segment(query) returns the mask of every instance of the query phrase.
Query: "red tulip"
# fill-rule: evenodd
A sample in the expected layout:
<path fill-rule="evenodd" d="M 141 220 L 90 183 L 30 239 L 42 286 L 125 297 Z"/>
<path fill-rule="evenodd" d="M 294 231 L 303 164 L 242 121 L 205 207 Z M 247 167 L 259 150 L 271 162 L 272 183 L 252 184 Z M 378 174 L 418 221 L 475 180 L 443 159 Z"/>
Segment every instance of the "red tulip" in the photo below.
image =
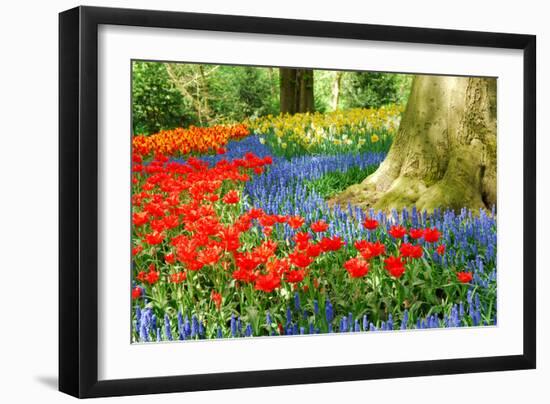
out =
<path fill-rule="evenodd" d="M 147 212 L 137 212 L 139 213 L 134 213 L 132 216 L 133 225 L 136 226 L 141 226 L 149 222 L 149 213 Z"/>
<path fill-rule="evenodd" d="M 468 283 L 472 281 L 473 277 L 472 273 L 466 272 L 458 272 L 457 274 L 457 278 L 459 281 L 460 282 L 465 284 Z"/>
<path fill-rule="evenodd" d="M 352 258 L 344 263 L 344 267 L 352 278 L 357 278 L 365 276 L 368 273 L 369 269 L 368 263 L 364 260 L 360 258 Z"/>
<path fill-rule="evenodd" d="M 328 228 L 328 224 L 322 220 L 321 220 L 311 224 L 311 230 L 318 233 L 323 232 L 325 232 Z"/>
<path fill-rule="evenodd" d="M 213 290 L 212 290 L 211 294 L 211 298 L 214 302 L 218 310 L 220 309 L 222 301 L 222 297 L 220 293 L 218 293 Z"/>
<path fill-rule="evenodd" d="M 159 280 L 160 274 L 158 271 L 150 271 L 146 276 L 145 280 L 150 284 L 154 284 Z"/>
<path fill-rule="evenodd" d="M 300 282 L 304 279 L 305 275 L 305 270 L 301 269 L 303 270 L 294 270 L 288 271 L 285 275 L 285 280 L 290 283 L 296 283 Z"/>
<path fill-rule="evenodd" d="M 287 223 L 294 229 L 297 229 L 303 226 L 306 220 L 299 216 L 292 216 L 287 219 Z"/>
<path fill-rule="evenodd" d="M 269 293 L 280 286 L 280 277 L 274 273 L 270 273 L 266 275 L 260 275 L 256 278 L 255 285 L 255 289 L 258 290 Z"/>
<path fill-rule="evenodd" d="M 320 240 L 319 244 L 321 248 L 324 252 L 332 251 L 336 251 L 340 249 L 344 244 L 343 242 L 339 236 L 336 236 L 332 237 L 324 237 Z"/>
<path fill-rule="evenodd" d="M 440 237 L 440 233 L 435 227 L 431 229 L 425 229 L 424 234 L 424 238 L 426 242 L 434 243 L 438 241 Z"/>
<path fill-rule="evenodd" d="M 424 234 L 424 230 L 422 229 L 410 229 L 409 232 L 410 237 L 413 239 L 417 239 L 422 238 Z"/>
<path fill-rule="evenodd" d="M 403 243 L 399 248 L 401 256 L 405 257 L 416 258 L 421 258 L 423 254 L 423 252 L 422 247 L 418 245 L 416 246 L 409 243 Z"/>
<path fill-rule="evenodd" d="M 165 255 L 165 262 L 169 264 L 174 264 L 175 262 L 175 257 L 174 253 L 171 252 Z"/>
<path fill-rule="evenodd" d="M 404 237 L 407 231 L 406 230 L 403 226 L 399 225 L 397 226 L 392 226 L 389 231 L 389 233 L 392 237 L 400 239 Z"/>
<path fill-rule="evenodd" d="M 231 190 L 222 198 L 223 202 L 227 204 L 235 204 L 239 202 L 240 200 L 240 198 L 238 192 L 235 190 Z"/>
<path fill-rule="evenodd" d="M 363 224 L 364 227 L 369 230 L 373 230 L 377 228 L 379 223 L 375 220 L 370 218 L 366 218 Z"/>
<path fill-rule="evenodd" d="M 311 237 L 309 233 L 305 232 L 298 232 L 294 237 L 297 247 L 299 250 L 303 250 L 307 248 L 308 246 L 310 237 Z"/>
<path fill-rule="evenodd" d="M 288 255 L 291 263 L 296 266 L 300 268 L 304 268 L 310 265 L 313 261 L 307 253 L 294 252 Z"/>
<path fill-rule="evenodd" d="M 170 281 L 177 284 L 181 283 L 186 280 L 187 276 L 188 275 L 184 272 L 177 272 L 170 275 Z"/>
<path fill-rule="evenodd" d="M 131 293 L 132 299 L 139 299 L 137 298 L 141 297 L 142 291 L 141 287 L 137 286 L 133 288 Z"/>
<path fill-rule="evenodd" d="M 157 245 L 161 243 L 164 239 L 164 235 L 157 231 L 152 232 L 154 233 L 146 234 L 145 238 L 147 243 L 150 245 Z"/>
<path fill-rule="evenodd" d="M 393 277 L 398 278 L 399 278 L 404 274 L 405 270 L 404 264 L 400 258 L 398 257 L 390 256 L 392 257 L 389 257 L 384 260 L 386 269 Z"/>

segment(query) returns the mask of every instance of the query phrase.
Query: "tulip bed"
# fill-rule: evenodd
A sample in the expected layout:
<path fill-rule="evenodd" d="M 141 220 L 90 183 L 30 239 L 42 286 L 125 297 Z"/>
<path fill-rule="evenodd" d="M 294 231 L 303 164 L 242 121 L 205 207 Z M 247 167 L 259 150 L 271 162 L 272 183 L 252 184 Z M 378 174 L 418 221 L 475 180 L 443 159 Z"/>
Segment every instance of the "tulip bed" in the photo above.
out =
<path fill-rule="evenodd" d="M 204 150 L 202 140 L 196 148 L 187 139 L 183 150 L 178 135 L 162 136 L 162 142 L 134 138 L 132 188 L 133 218 L 132 321 L 134 342 L 286 335 L 488 325 L 496 324 L 496 220 L 494 212 L 438 211 L 429 214 L 411 209 L 387 214 L 345 206 L 330 207 L 325 200 L 328 191 L 321 184 L 355 182 L 365 177 L 383 161 L 385 153 L 377 149 L 289 155 L 277 154 L 262 135 L 249 134 L 247 127 L 215 128 L 214 133 L 224 133 Z"/>

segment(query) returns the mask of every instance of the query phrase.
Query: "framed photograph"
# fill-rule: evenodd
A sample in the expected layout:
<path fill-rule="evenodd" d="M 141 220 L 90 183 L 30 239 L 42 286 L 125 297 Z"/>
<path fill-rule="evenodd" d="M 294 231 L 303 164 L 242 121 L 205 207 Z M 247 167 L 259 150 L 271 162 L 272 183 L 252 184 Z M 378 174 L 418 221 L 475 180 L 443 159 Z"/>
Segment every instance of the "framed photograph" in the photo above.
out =
<path fill-rule="evenodd" d="M 59 14 L 60 146 L 59 389 L 77 398 L 479 372 L 535 368 L 535 118 L 535 36 L 526 35 L 158 11 L 80 7 Z"/>

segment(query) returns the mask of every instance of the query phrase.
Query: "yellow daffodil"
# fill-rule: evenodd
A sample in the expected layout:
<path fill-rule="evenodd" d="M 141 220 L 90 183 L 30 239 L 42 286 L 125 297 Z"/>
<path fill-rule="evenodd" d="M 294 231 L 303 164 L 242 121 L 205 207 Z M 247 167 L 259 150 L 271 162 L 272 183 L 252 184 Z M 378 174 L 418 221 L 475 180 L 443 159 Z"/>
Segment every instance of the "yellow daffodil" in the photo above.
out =
<path fill-rule="evenodd" d="M 252 133 L 264 135 L 263 142 L 272 144 L 274 142 L 279 147 L 286 148 L 291 143 L 306 150 L 329 150 L 335 147 L 347 149 L 364 146 L 369 138 L 371 143 L 376 143 L 382 140 L 381 130 L 385 136 L 393 136 L 399 125 L 400 118 L 404 108 L 400 105 L 390 105 L 375 109 L 359 108 L 322 113 L 285 114 L 274 116 L 270 115 L 245 121 Z"/>

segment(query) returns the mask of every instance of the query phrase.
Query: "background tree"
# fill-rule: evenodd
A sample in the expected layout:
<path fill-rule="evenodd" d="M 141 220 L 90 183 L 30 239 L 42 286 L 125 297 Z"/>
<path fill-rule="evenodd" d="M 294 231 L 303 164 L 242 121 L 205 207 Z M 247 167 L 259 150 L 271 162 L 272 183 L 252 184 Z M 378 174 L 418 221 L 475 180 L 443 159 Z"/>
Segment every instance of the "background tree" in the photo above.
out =
<path fill-rule="evenodd" d="M 280 68 L 280 112 L 292 114 L 298 113 L 311 112 L 315 111 L 314 92 L 314 71 L 311 69 Z"/>
<path fill-rule="evenodd" d="M 339 98 L 341 92 L 341 103 L 343 108 L 379 108 L 380 106 L 395 103 L 401 103 L 407 99 L 410 85 L 411 76 L 407 75 L 393 74 L 374 72 L 350 72 L 345 74 L 344 78 L 341 83 L 335 81 L 335 96 Z"/>
<path fill-rule="evenodd" d="M 331 95 L 331 109 L 334 111 L 338 109 L 339 107 L 340 98 L 341 90 L 341 85 L 342 79 L 344 72 L 340 71 L 336 71 L 335 73 L 334 71 L 334 77 L 332 82 Z"/>
<path fill-rule="evenodd" d="M 416 205 L 418 209 L 430 211 L 436 208 L 450 208 L 458 210 L 464 207 L 475 209 L 482 208 L 490 209 L 496 202 L 496 80 L 484 78 L 429 76 L 416 76 L 413 81 L 411 92 L 397 135 L 385 160 L 376 171 L 361 183 L 351 186 L 330 202 L 337 203 L 349 202 L 363 207 L 387 210 L 394 208 L 399 209 Z"/>
<path fill-rule="evenodd" d="M 384 105 L 393 104 L 405 104 L 409 95 L 412 79 L 411 75 L 387 73 L 315 70 L 315 110 L 321 112 L 334 111 L 339 109 L 360 108 L 378 108 Z"/>
<path fill-rule="evenodd" d="M 214 114 L 214 121 L 217 123 L 241 121 L 250 117 L 254 117 L 279 113 L 278 90 L 278 75 L 266 68 L 221 66 L 209 81 L 211 104 Z"/>
<path fill-rule="evenodd" d="M 132 66 L 132 110 L 133 132 L 135 134 L 152 133 L 161 130 L 184 125 L 188 123 L 184 118 L 184 111 L 186 108 L 186 103 L 180 93 L 170 81 L 164 64 L 152 62 L 134 62 Z"/>
<path fill-rule="evenodd" d="M 165 64 L 168 75 L 172 83 L 178 90 L 182 96 L 192 108 L 193 113 L 189 114 L 190 111 L 186 111 L 188 115 L 194 115 L 195 120 L 198 120 L 198 125 L 203 125 L 211 123 L 213 116 L 213 112 L 210 106 L 209 87 L 208 79 L 221 67 L 217 65 L 189 64 L 171 63 Z"/>

